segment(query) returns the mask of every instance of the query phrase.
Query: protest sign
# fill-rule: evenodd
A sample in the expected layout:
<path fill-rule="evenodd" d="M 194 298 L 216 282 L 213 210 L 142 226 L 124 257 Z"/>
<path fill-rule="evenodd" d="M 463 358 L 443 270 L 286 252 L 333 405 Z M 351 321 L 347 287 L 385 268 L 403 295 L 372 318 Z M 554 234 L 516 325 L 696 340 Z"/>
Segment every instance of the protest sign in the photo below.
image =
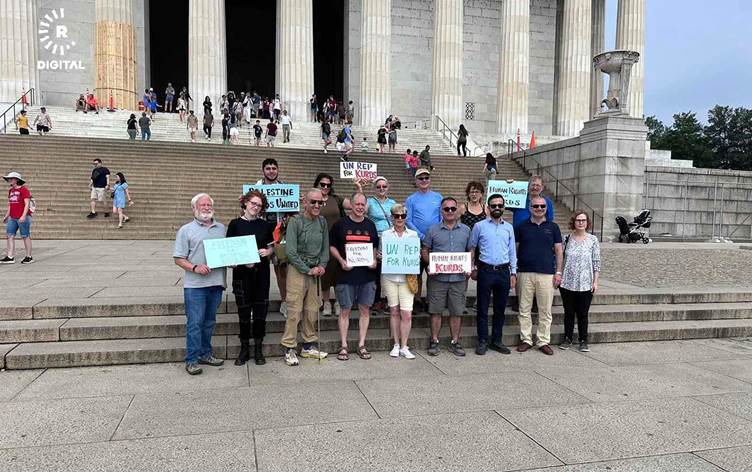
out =
<path fill-rule="evenodd" d="M 373 243 L 348 243 L 345 245 L 346 255 L 346 261 L 348 265 L 352 267 L 371 266 L 374 262 Z"/>
<path fill-rule="evenodd" d="M 260 262 L 260 258 L 255 236 L 246 236 L 212 239 L 208 239 L 203 241 L 206 258 L 208 267 L 213 268 L 256 263 Z"/>
<path fill-rule="evenodd" d="M 429 269 L 430 273 L 435 274 L 468 273 L 472 272 L 470 252 L 433 252 L 429 254 Z"/>
<path fill-rule="evenodd" d="M 345 162 L 340 162 L 340 177 L 350 179 L 364 179 L 372 181 L 377 177 L 377 164 L 373 163 L 343 161 Z"/>
<path fill-rule="evenodd" d="M 244 196 L 249 190 L 254 189 L 259 191 L 265 195 L 269 206 L 266 211 L 270 213 L 275 212 L 300 212 L 300 204 L 299 185 L 295 184 L 252 185 L 246 184 L 242 186 Z"/>
<path fill-rule="evenodd" d="M 510 182 L 497 180 L 489 180 L 487 186 L 488 190 L 487 193 L 488 197 L 494 194 L 501 194 L 505 200 L 505 208 L 525 208 L 528 186 L 528 182 L 524 181 L 514 181 Z"/>
<path fill-rule="evenodd" d="M 420 240 L 418 236 L 400 237 L 385 232 L 381 240 L 382 246 L 382 274 L 419 274 L 420 270 Z"/>

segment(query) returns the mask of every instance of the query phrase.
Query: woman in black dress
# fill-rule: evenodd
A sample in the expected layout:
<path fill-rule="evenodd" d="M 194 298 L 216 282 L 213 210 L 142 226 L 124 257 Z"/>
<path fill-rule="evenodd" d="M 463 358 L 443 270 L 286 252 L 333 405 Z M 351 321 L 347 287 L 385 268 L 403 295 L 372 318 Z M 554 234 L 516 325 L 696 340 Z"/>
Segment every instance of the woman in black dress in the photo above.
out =
<path fill-rule="evenodd" d="M 467 184 L 465 191 L 467 198 L 467 203 L 461 205 L 459 210 L 460 214 L 460 221 L 472 230 L 473 226 L 477 223 L 484 220 L 488 217 L 488 210 L 485 204 L 484 197 L 484 188 L 482 184 L 476 181 L 472 181 Z"/>
<path fill-rule="evenodd" d="M 273 253 L 273 234 L 274 226 L 263 217 L 268 206 L 266 198 L 263 194 L 255 190 L 251 190 L 240 198 L 240 205 L 243 210 L 242 215 L 229 223 L 227 237 L 255 235 L 260 258 L 260 263 L 237 266 L 233 268 L 233 291 L 238 309 L 241 349 L 234 365 L 244 365 L 250 358 L 250 338 L 252 333 L 254 341 L 254 358 L 257 365 L 265 364 L 262 348 L 269 302 L 270 274 L 269 256 Z"/>

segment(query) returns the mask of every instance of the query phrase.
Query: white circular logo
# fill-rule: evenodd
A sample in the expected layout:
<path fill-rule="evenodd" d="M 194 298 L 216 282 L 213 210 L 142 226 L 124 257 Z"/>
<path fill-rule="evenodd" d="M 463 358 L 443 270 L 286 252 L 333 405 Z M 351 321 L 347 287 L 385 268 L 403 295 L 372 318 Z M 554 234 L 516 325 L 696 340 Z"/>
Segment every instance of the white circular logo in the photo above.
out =
<path fill-rule="evenodd" d="M 54 9 L 42 19 L 40 19 L 38 31 L 40 42 L 46 50 L 51 50 L 51 54 L 56 54 L 62 56 L 77 43 L 68 37 L 68 27 L 59 22 L 64 19 L 65 15 L 64 8 L 58 9 Z"/>

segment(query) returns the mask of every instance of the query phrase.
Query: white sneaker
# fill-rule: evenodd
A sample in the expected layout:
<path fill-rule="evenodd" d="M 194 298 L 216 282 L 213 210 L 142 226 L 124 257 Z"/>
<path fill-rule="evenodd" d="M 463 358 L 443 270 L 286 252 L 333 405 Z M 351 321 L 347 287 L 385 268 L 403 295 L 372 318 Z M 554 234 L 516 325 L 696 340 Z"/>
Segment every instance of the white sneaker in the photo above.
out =
<path fill-rule="evenodd" d="M 285 354 L 285 361 L 288 366 L 295 366 L 299 365 L 299 361 L 295 352 L 294 349 L 288 349 Z"/>
<path fill-rule="evenodd" d="M 407 359 L 415 359 L 415 355 L 411 353 L 408 347 L 403 348 L 399 349 L 399 355 L 406 358 Z"/>
<path fill-rule="evenodd" d="M 337 316 L 339 316 L 341 312 L 341 308 L 338 302 L 335 302 L 334 305 L 334 314 Z"/>
<path fill-rule="evenodd" d="M 331 316 L 332 314 L 332 306 L 331 304 L 328 300 L 324 302 L 323 312 L 322 315 L 325 316 Z"/>
<path fill-rule="evenodd" d="M 328 152 L 327 149 L 324 149 L 323 152 L 325 154 L 329 153 Z"/>
<path fill-rule="evenodd" d="M 392 349 L 389 354 L 391 358 L 392 357 L 399 357 L 400 353 L 400 345 L 395 343 Z"/>
<path fill-rule="evenodd" d="M 301 357 L 306 358 L 323 359 L 327 357 L 328 353 L 320 351 L 315 346 L 311 346 L 311 347 L 307 349 L 303 348 L 301 351 Z"/>
<path fill-rule="evenodd" d="M 279 310 L 285 319 L 287 319 L 287 305 L 285 301 L 281 302 Z"/>

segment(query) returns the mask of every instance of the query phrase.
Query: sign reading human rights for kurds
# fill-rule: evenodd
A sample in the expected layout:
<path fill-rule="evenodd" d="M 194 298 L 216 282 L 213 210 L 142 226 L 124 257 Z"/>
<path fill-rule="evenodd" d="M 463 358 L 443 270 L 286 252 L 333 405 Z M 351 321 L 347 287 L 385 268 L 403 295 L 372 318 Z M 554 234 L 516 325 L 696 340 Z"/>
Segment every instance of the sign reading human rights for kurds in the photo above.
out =
<path fill-rule="evenodd" d="M 374 262 L 373 243 L 348 243 L 345 245 L 346 255 L 346 262 L 351 267 L 371 266 Z"/>
<path fill-rule="evenodd" d="M 501 194 L 505 200 L 505 208 L 524 208 L 526 203 L 528 187 L 528 182 L 524 181 L 509 181 L 492 180 L 487 183 L 488 192 L 487 193 L 488 197 L 494 194 Z"/>
<path fill-rule="evenodd" d="M 340 162 L 340 177 L 348 179 L 364 179 L 373 181 L 378 176 L 377 169 L 377 164 L 373 163 L 357 162 L 349 161 Z"/>
<path fill-rule="evenodd" d="M 429 273 L 436 274 L 470 273 L 472 268 L 471 265 L 471 252 L 433 252 L 429 254 Z"/>
<path fill-rule="evenodd" d="M 253 185 L 247 184 L 243 185 L 244 196 L 249 190 L 254 189 L 259 191 L 265 195 L 269 206 L 267 212 L 271 213 L 286 212 L 300 212 L 299 184 Z"/>
<path fill-rule="evenodd" d="M 382 249 L 382 274 L 419 274 L 420 270 L 420 240 L 418 236 L 404 237 L 399 237 L 385 233 L 381 239 Z"/>
<path fill-rule="evenodd" d="M 208 239 L 203 241 L 206 258 L 208 267 L 213 268 L 258 263 L 260 260 L 255 236 L 244 236 L 213 239 Z"/>

